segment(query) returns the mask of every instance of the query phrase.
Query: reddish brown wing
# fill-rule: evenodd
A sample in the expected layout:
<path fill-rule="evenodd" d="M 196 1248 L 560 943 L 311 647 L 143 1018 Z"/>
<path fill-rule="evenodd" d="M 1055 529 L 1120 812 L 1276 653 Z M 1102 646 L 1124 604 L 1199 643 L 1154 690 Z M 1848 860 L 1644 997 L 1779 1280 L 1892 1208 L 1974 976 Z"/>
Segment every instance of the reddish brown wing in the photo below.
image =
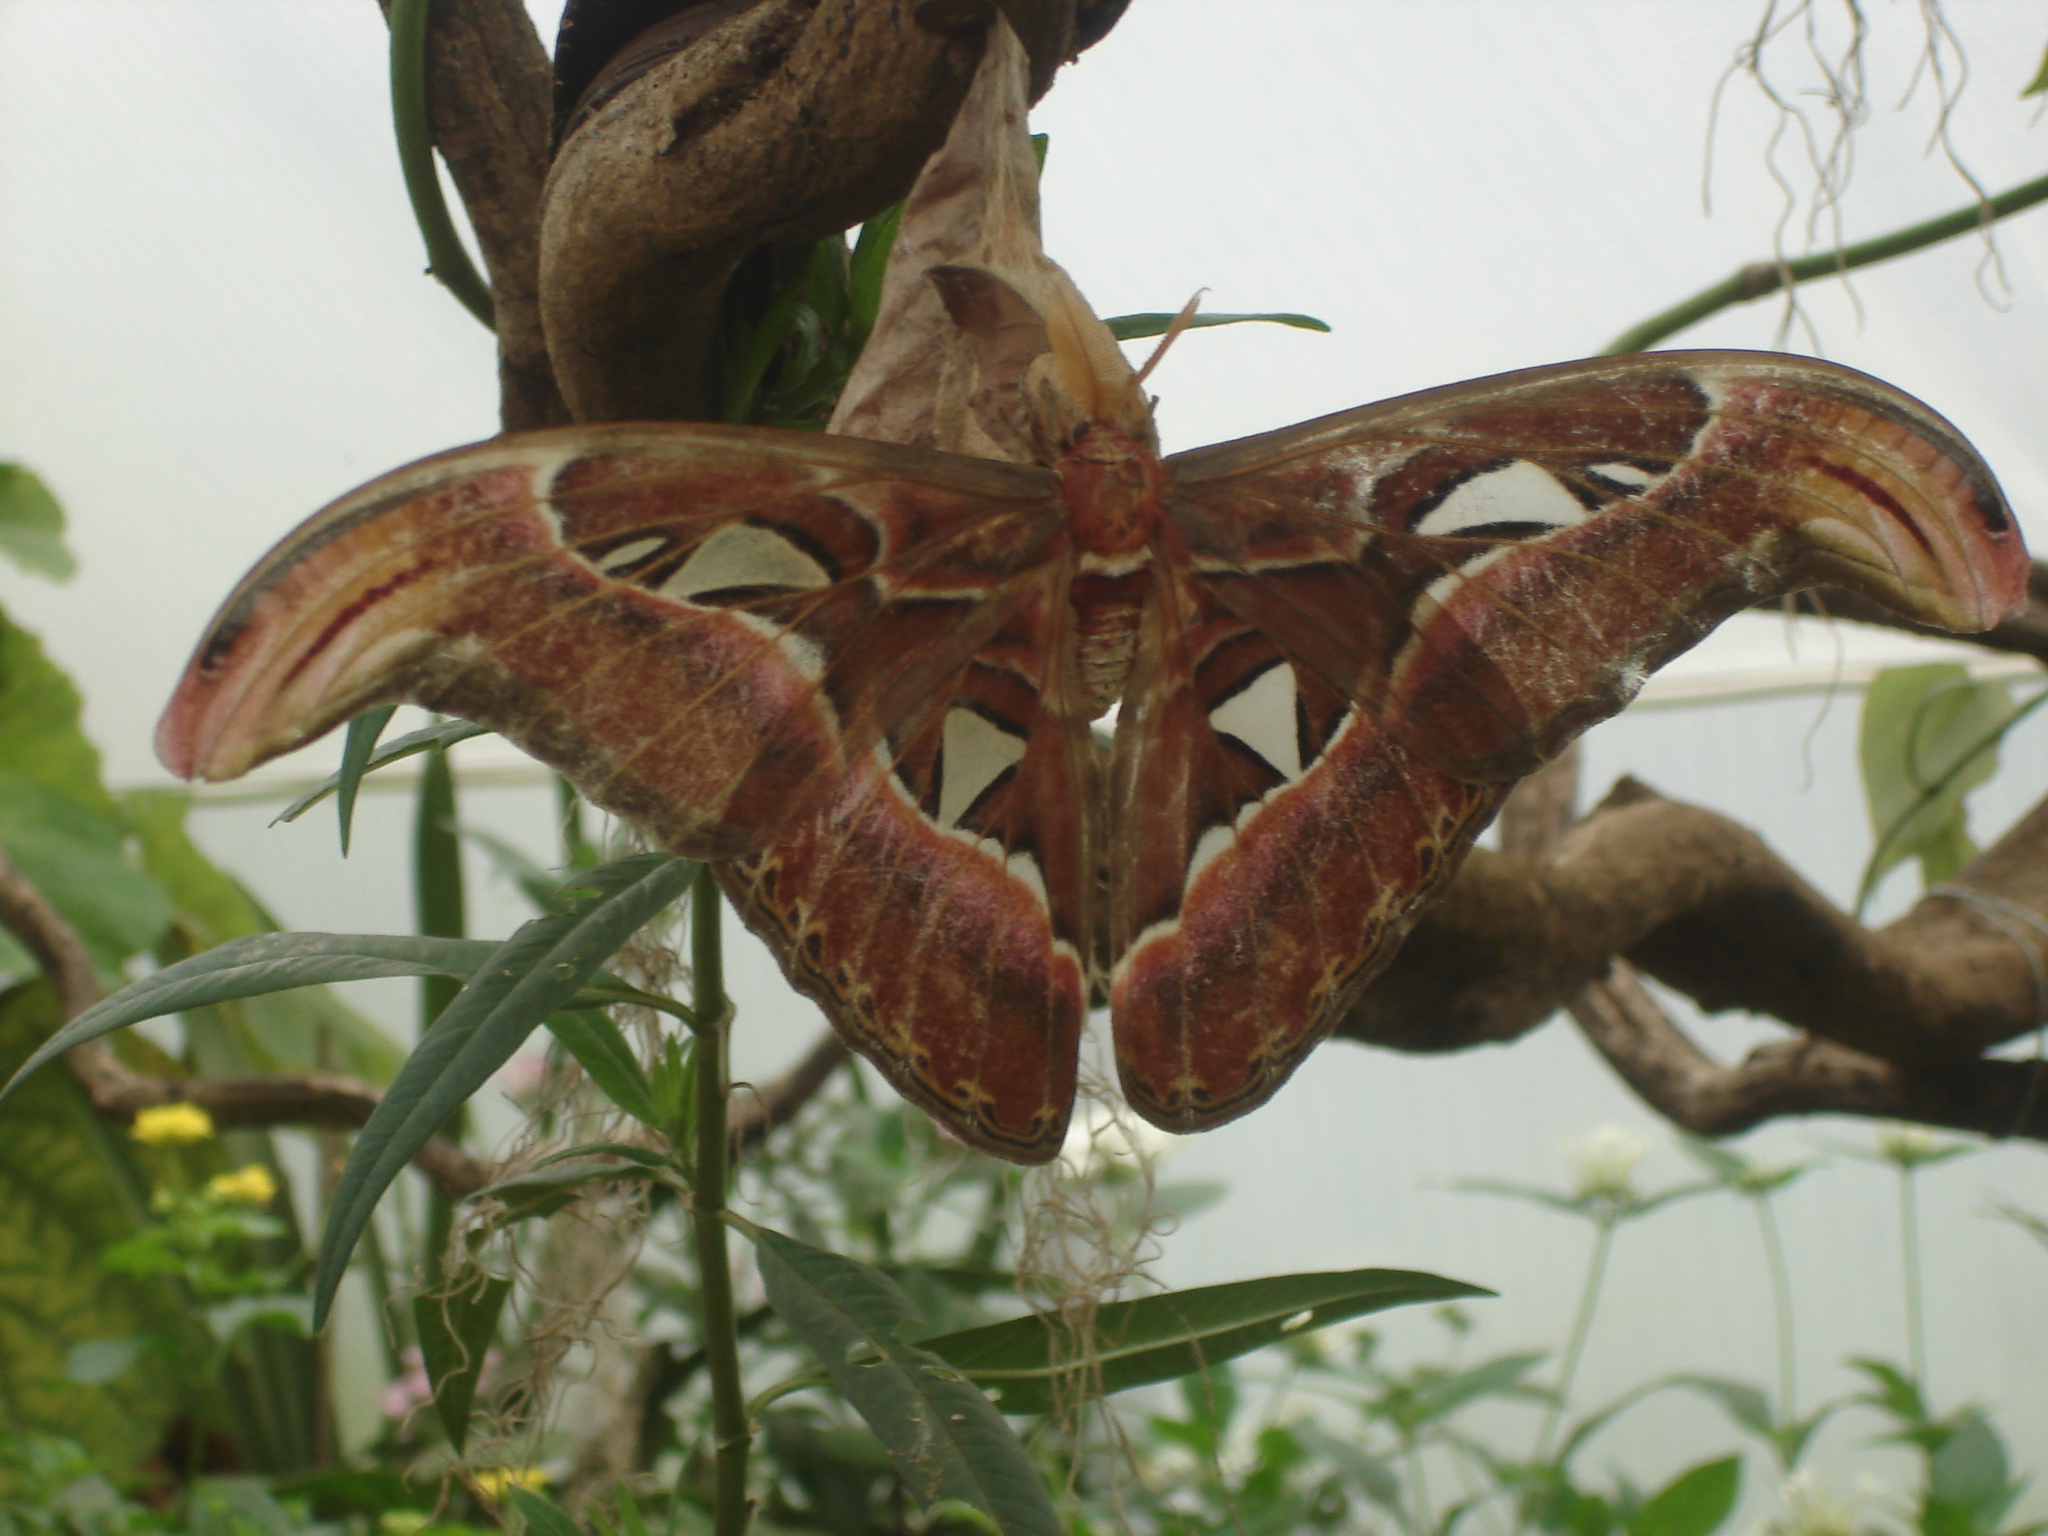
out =
<path fill-rule="evenodd" d="M 845 1036 L 905 1094 L 970 1143 L 1016 1161 L 1041 1163 L 1059 1151 L 1072 1105 L 1079 1034 L 1087 1003 L 1101 799 L 1085 712 L 1061 704 L 1079 696 L 1063 569 L 1049 565 L 1004 627 L 848 775 L 828 805 L 784 829 L 769 848 L 720 871 L 726 890 L 780 957 L 792 981 L 823 1004 Z"/>
<path fill-rule="evenodd" d="M 1806 584 L 1839 582 L 1943 628 L 1984 629 L 2023 591 L 2027 557 L 1989 473 L 1944 421 L 1889 387 L 1833 365 L 1761 354 L 1701 353 L 1600 360 L 1471 382 L 1179 457 L 1160 572 L 1119 734 L 1112 796 L 1112 998 L 1125 1091 L 1143 1113 L 1174 1130 L 1215 1124 L 1262 1102 L 1390 958 L 1418 907 L 1453 869 L 1512 781 L 1630 699 L 1647 674 L 1736 610 Z"/>
<path fill-rule="evenodd" d="M 532 434 L 439 455 L 372 482 L 302 525 L 249 575 L 216 616 L 159 728 L 159 755 L 185 777 L 228 778 L 314 737 L 368 705 L 405 699 L 485 723 L 561 771 L 596 803 L 634 820 L 676 852 L 718 858 L 759 848 L 782 822 L 828 793 L 843 767 L 891 732 L 1025 602 L 1061 522 L 1046 473 L 1023 467 L 760 429 L 682 426 L 597 428 Z"/>
<path fill-rule="evenodd" d="M 374 482 L 317 516 L 280 545 L 227 601 L 160 727 L 161 755 L 182 774 L 228 778 L 373 704 L 402 698 L 464 716 L 502 732 L 677 853 L 738 860 L 721 871 L 729 892 L 793 977 L 900 1088 L 977 1144 L 1028 1162 L 1057 1152 L 1072 1099 L 1101 815 L 1084 712 L 1075 712 L 1061 511 L 1046 471 L 843 439 L 727 427 L 607 427 L 531 435 L 441 455 Z"/>

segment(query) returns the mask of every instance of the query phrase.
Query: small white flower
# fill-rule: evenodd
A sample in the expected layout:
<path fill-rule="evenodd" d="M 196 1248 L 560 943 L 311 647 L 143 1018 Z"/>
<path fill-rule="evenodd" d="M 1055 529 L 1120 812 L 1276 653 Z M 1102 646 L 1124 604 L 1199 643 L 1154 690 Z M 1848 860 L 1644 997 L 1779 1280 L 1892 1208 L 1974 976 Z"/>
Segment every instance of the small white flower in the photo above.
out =
<path fill-rule="evenodd" d="M 1638 1134 L 1616 1125 L 1601 1126 L 1589 1136 L 1565 1144 L 1564 1155 L 1571 1166 L 1573 1194 L 1580 1199 L 1630 1199 L 1637 1193 L 1632 1180 L 1638 1166 L 1652 1145 Z"/>
<path fill-rule="evenodd" d="M 1769 1522 L 1766 1529 L 1775 1536 L 1854 1536 L 1857 1529 L 1857 1508 L 1851 1504 L 1832 1497 L 1825 1484 L 1810 1472 L 1802 1471 L 1793 1475 L 1782 1487 L 1781 1496 L 1786 1512 L 1782 1517 Z"/>
<path fill-rule="evenodd" d="M 1900 1123 L 1887 1123 L 1879 1129 L 1877 1144 L 1880 1155 L 1894 1163 L 1913 1164 L 1928 1160 L 1938 1149 L 1937 1139 L 1932 1132 L 1919 1125 Z"/>

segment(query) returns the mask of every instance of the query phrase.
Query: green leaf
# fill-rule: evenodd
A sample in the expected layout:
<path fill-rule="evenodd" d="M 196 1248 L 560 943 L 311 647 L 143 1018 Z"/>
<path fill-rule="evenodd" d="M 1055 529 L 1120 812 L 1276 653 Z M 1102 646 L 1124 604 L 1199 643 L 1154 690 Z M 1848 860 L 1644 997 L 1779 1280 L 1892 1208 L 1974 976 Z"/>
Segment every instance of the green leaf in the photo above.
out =
<path fill-rule="evenodd" d="M 37 639 L 0 615 L 0 769 L 19 774 L 109 820 L 118 820 L 118 809 L 102 784 L 100 755 L 81 729 L 82 700 L 66 675 L 47 659 Z"/>
<path fill-rule="evenodd" d="M 1488 1180 L 1457 1180 L 1449 1186 L 1458 1191 L 1490 1194 L 1541 1205 L 1568 1213 L 1582 1216 L 1590 1214 L 1591 1202 L 1586 1198 L 1506 1181 Z"/>
<path fill-rule="evenodd" d="M 1412 1390 L 1402 1418 L 1413 1427 L 1442 1420 L 1468 1404 L 1485 1397 L 1507 1394 L 1549 1357 L 1542 1351 L 1499 1356 L 1461 1370 L 1427 1378 Z"/>
<path fill-rule="evenodd" d="M 18 463 L 0 463 L 0 551 L 25 571 L 62 581 L 75 574 L 77 562 L 64 541 L 64 515 L 60 504 L 38 476 Z"/>
<path fill-rule="evenodd" d="M 498 1321 L 511 1290 L 511 1280 L 476 1271 L 464 1277 L 454 1290 L 440 1295 L 417 1295 L 412 1304 L 423 1366 L 434 1388 L 435 1409 L 452 1446 L 459 1455 L 465 1444 L 474 1399 Z"/>
<path fill-rule="evenodd" d="M 2020 94 L 2021 98 L 2048 93 L 2048 51 L 2044 51 L 2041 65 L 2030 82 L 2022 90 Z"/>
<path fill-rule="evenodd" d="M 131 1336 L 126 1338 L 87 1340 L 74 1345 L 65 1353 L 64 1380 L 81 1385 L 98 1386 L 115 1380 L 126 1373 L 142 1355 L 148 1342 L 145 1338 Z"/>
<path fill-rule="evenodd" d="M 1337 1322 L 1409 1303 L 1493 1295 L 1481 1288 L 1417 1271 L 1367 1270 L 1282 1276 L 1178 1291 L 1104 1306 L 1097 1312 L 1091 1366 L 1098 1365 L 1101 1391 L 1111 1393 L 1140 1385 L 1198 1375 L 1234 1357 Z M 982 1386 L 1000 1391 L 998 1401 L 1007 1413 L 1042 1413 L 1052 1410 L 1055 1379 L 1067 1369 L 1054 1367 L 1052 1334 L 1040 1318 L 1027 1317 L 920 1341 Z"/>
<path fill-rule="evenodd" d="M 2024 1483 L 2011 1479 L 2007 1452 L 2000 1437 L 1982 1413 L 1967 1409 L 1951 1420 L 1950 1432 L 1929 1458 L 1921 1525 L 1924 1536 L 1994 1536 L 2000 1522 L 2022 1490 Z"/>
<path fill-rule="evenodd" d="M 1725 1521 L 1735 1506 L 1741 1482 L 1741 1457 L 1733 1456 L 1697 1465 L 1681 1473 L 1634 1512 L 1624 1525 L 1629 1536 L 1707 1536 Z"/>
<path fill-rule="evenodd" d="M 1669 1384 L 1690 1389 L 1717 1403 L 1738 1426 L 1767 1439 L 1774 1436 L 1778 1427 L 1769 1400 L 1761 1390 L 1751 1384 L 1704 1375 L 1680 1374 L 1666 1378 Z"/>
<path fill-rule="evenodd" d="M 348 721 L 340 765 L 334 778 L 338 815 L 341 853 L 346 857 L 350 848 L 353 813 L 361 780 L 366 771 L 379 738 L 396 711 L 396 705 L 383 705 L 363 712 Z"/>
<path fill-rule="evenodd" d="M 246 1063 L 230 1069 L 238 1073 L 295 1073 L 337 1070 L 373 1083 L 387 1083 L 406 1053 L 368 1019 L 327 988 L 307 988 L 209 1008 L 211 1023 L 223 1032 Z M 158 945 L 158 959 L 167 964 L 235 938 L 274 930 L 275 924 L 240 883 L 217 868 L 193 844 L 184 824 L 192 800 L 182 791 L 135 791 L 124 797 L 123 808 L 135 832 L 143 869 L 170 897 L 173 909 L 171 942 Z M 200 1024 L 197 1016 L 187 1011 L 188 1032 Z"/>
<path fill-rule="evenodd" d="M 9 1104 L 0 1141 L 0 1425 L 11 1431 L 67 1436 L 86 1445 L 108 1475 L 119 1478 L 157 1449 L 167 1423 L 189 1403 L 189 1387 L 166 1354 L 150 1349 L 94 1386 L 66 1374 L 70 1363 L 111 1365 L 107 1350 L 118 1341 L 172 1339 L 204 1347 L 176 1289 L 166 1281 L 109 1274 L 99 1262 L 104 1249 L 134 1235 L 143 1221 L 146 1192 L 121 1131 L 96 1117 L 69 1074 L 49 1074 Z M 40 979 L 0 995 L 0 1068 L 18 1062 L 57 1021 L 56 1000 Z"/>
<path fill-rule="evenodd" d="M 551 1034 L 568 1050 L 599 1090 L 620 1109 L 651 1128 L 662 1131 L 666 1125 L 655 1099 L 653 1086 L 618 1026 L 606 1014 L 593 1010 L 559 1013 L 547 1021 Z"/>
<path fill-rule="evenodd" d="M 171 920 L 171 904 L 161 889 L 129 861 L 123 849 L 129 832 L 117 813 L 103 814 L 20 773 L 0 769 L 0 842 L 23 877 L 38 889 L 77 931 L 102 970 L 115 970 L 127 957 L 150 948 Z"/>
<path fill-rule="evenodd" d="M 1332 329 L 1326 322 L 1311 316 L 1287 313 L 1198 313 L 1187 323 L 1187 330 L 1244 323 L 1269 323 L 1326 333 Z M 1148 312 L 1111 317 L 1104 322 L 1118 341 L 1136 340 L 1164 335 L 1178 317 L 1176 313 Z"/>
<path fill-rule="evenodd" d="M 489 733 L 487 728 L 462 720 L 447 720 L 411 733 L 379 746 L 369 755 L 357 780 L 403 759 Z M 342 780 L 338 773 L 329 777 L 294 801 L 274 819 L 272 825 L 293 821 L 330 795 L 338 793 Z"/>
<path fill-rule="evenodd" d="M 874 327 L 879 308 L 885 271 L 903 212 L 903 205 L 899 202 L 863 224 L 850 257 L 849 268 L 850 321 L 856 338 L 864 340 Z"/>
<path fill-rule="evenodd" d="M 1925 1426 L 1929 1421 L 1923 1398 L 1917 1385 L 1896 1368 L 1882 1361 L 1865 1357 L 1852 1357 L 1850 1363 L 1872 1379 L 1877 1390 L 1861 1399 L 1884 1410 L 1910 1429 Z"/>
<path fill-rule="evenodd" d="M 1919 858 L 1928 886 L 1944 881 L 1975 853 L 1967 834 L 1966 794 L 1996 773 L 1998 740 L 2017 718 L 2003 682 L 1973 681 L 1964 665 L 1944 663 L 1884 670 L 1874 678 L 1865 696 L 1859 750 L 1865 794 L 1876 843 L 1858 888 L 1858 912 L 1884 875 L 1908 858 Z"/>
<path fill-rule="evenodd" d="M 907 1298 L 884 1274 L 860 1262 L 805 1245 L 766 1229 L 735 1221 L 752 1238 L 768 1300 L 790 1330 L 811 1349 L 836 1385 L 883 1443 L 911 1494 L 926 1507 L 950 1499 L 970 1505 L 992 1518 L 1005 1536 L 1060 1536 L 1062 1528 L 1031 1457 L 981 1391 L 935 1354 L 904 1341 L 904 1329 L 918 1320 Z"/>
<path fill-rule="evenodd" d="M 494 1198 L 503 1204 L 506 1210 L 500 1224 L 548 1216 L 574 1202 L 584 1190 L 597 1185 L 648 1178 L 648 1168 L 637 1163 L 590 1161 L 557 1163 L 525 1172 L 486 1187 L 470 1199 Z"/>
<path fill-rule="evenodd" d="M 531 1536 L 581 1536 L 576 1524 L 552 1502 L 537 1492 L 515 1486 L 507 1488 L 506 1501 L 521 1515 Z"/>
<path fill-rule="evenodd" d="M 643 853 L 577 876 L 578 898 L 565 909 L 527 922 L 480 966 L 412 1054 L 357 1137 L 331 1201 L 315 1284 L 316 1317 L 324 1320 L 353 1248 L 384 1189 L 457 1107 L 469 1098 L 547 1017 L 573 1002 L 606 959 L 688 888 L 697 865 L 665 854 Z"/>
<path fill-rule="evenodd" d="M 491 941 L 433 939 L 408 936 L 286 933 L 254 935 L 231 941 L 161 969 L 78 1015 L 36 1051 L 0 1092 L 3 1100 L 26 1076 L 71 1047 L 141 1021 L 215 1003 L 330 982 L 426 974 L 470 976 L 502 948 Z"/>

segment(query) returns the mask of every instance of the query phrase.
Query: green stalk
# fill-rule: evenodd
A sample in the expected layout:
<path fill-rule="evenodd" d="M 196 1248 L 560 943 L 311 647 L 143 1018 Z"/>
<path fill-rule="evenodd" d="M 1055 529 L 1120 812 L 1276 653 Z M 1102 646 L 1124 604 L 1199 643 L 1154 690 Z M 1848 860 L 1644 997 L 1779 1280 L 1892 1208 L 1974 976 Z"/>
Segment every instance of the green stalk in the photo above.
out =
<path fill-rule="evenodd" d="M 402 172 L 414 215 L 426 247 L 429 272 L 488 329 L 494 329 L 494 306 L 490 290 L 469 257 L 447 207 L 439 181 L 429 119 L 426 58 L 430 0 L 391 0 L 389 11 L 392 110 Z"/>
<path fill-rule="evenodd" d="M 425 755 L 418 794 L 415 825 L 414 865 L 417 929 L 424 937 L 466 937 L 466 903 L 456 822 L 456 793 L 446 748 L 436 748 Z M 454 1204 L 437 1186 L 430 1189 L 422 1257 L 424 1288 L 431 1291 L 442 1278 L 445 1251 L 453 1228 Z M 420 978 L 420 1033 L 424 1037 L 459 990 L 462 983 L 451 977 L 432 975 Z M 444 1134 L 460 1136 L 464 1117 L 459 1109 L 442 1129 Z"/>
<path fill-rule="evenodd" d="M 1532 1451 L 1532 1462 L 1539 1466 L 1544 1464 L 1565 1408 L 1586 1345 L 1601 1289 L 1618 1219 L 1617 1214 L 1604 1212 L 1597 1219 L 1597 1231 L 1577 1311 L 1562 1362 L 1554 1400 L 1547 1410 Z"/>
<path fill-rule="evenodd" d="M 715 1483 L 714 1536 L 743 1536 L 752 1514 L 745 1489 L 752 1433 L 740 1370 L 737 1326 L 724 1221 L 728 1180 L 727 1041 L 731 1018 L 722 978 L 721 897 L 708 865 L 698 870 L 691 898 L 692 1002 L 698 1022 L 695 1077 L 697 1094 L 691 1217 L 701 1294 L 705 1360 L 711 1386 Z"/>
<path fill-rule="evenodd" d="M 1786 262 L 1764 261 L 1745 266 L 1729 277 L 1615 337 L 1602 351 L 1602 356 L 1638 352 L 1723 310 L 1814 279 L 1840 274 L 1915 251 L 1976 229 L 2048 200 L 2048 176 L 2039 177 L 1994 197 L 1899 231 L 1835 250 Z"/>
<path fill-rule="evenodd" d="M 1898 1171 L 1909 1372 L 1924 1402 L 1929 1399 L 1926 1372 L 1922 1283 L 1915 1183 L 1916 1171 L 1912 1164 L 1901 1161 Z"/>
<path fill-rule="evenodd" d="M 1759 1220 L 1771 1282 L 1776 1319 L 1779 1360 L 1779 1424 L 1791 1425 L 1797 1419 L 1793 1321 L 1788 1269 L 1777 1224 L 1768 1196 L 1759 1194 L 1753 1197 Z"/>

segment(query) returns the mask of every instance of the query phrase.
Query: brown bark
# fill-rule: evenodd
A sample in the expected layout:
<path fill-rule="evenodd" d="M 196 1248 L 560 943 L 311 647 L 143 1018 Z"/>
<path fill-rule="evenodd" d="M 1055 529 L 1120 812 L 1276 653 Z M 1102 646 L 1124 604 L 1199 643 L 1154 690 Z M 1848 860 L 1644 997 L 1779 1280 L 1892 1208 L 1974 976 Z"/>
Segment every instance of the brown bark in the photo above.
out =
<path fill-rule="evenodd" d="M 431 134 L 465 207 L 490 284 L 499 354 L 501 422 L 507 432 L 565 424 L 569 416 L 555 383 L 542 332 L 538 298 L 540 213 L 550 148 L 552 72 L 547 52 L 520 0 L 435 0 L 429 15 L 427 75 Z M 378 0 L 387 13 L 391 0 Z"/>
<path fill-rule="evenodd" d="M 979 47 L 954 26 L 924 25 L 914 0 L 759 0 L 631 79 L 576 126 L 561 147 L 548 183 L 541 241 L 541 301 L 551 357 L 565 397 L 578 420 L 704 419 L 715 415 L 713 347 L 720 299 L 741 258 L 758 245 L 811 242 L 844 229 L 904 196 L 923 161 L 942 140 L 967 84 Z M 1009 0 L 1003 8 L 1031 52 L 1037 95 L 1074 44 L 1075 0 Z"/>
<path fill-rule="evenodd" d="M 1476 852 L 1443 901 L 1424 916 L 1396 962 L 1351 1013 L 1340 1033 L 1354 1039 L 1411 1051 L 1440 1051 L 1514 1038 L 1569 1006 L 1595 1044 L 1654 1107 L 1703 1134 L 1725 1134 L 1776 1114 L 1827 1111 L 1894 1116 L 1995 1134 L 2048 1135 L 2029 1066 L 1985 1059 L 1983 1052 L 2041 1027 L 2040 967 L 2048 964 L 2048 934 L 1962 897 L 1932 893 L 1898 921 L 1873 931 L 1834 907 L 1744 826 L 1625 781 L 1581 824 L 1532 852 Z M 1639 970 L 1713 1012 L 1736 1009 L 1777 1018 L 1804 1036 L 1760 1051 L 1739 1069 L 1718 1068 L 1659 1010 L 1634 977 Z M 2048 802 L 2043 802 L 1955 882 L 2048 924 Z"/>

